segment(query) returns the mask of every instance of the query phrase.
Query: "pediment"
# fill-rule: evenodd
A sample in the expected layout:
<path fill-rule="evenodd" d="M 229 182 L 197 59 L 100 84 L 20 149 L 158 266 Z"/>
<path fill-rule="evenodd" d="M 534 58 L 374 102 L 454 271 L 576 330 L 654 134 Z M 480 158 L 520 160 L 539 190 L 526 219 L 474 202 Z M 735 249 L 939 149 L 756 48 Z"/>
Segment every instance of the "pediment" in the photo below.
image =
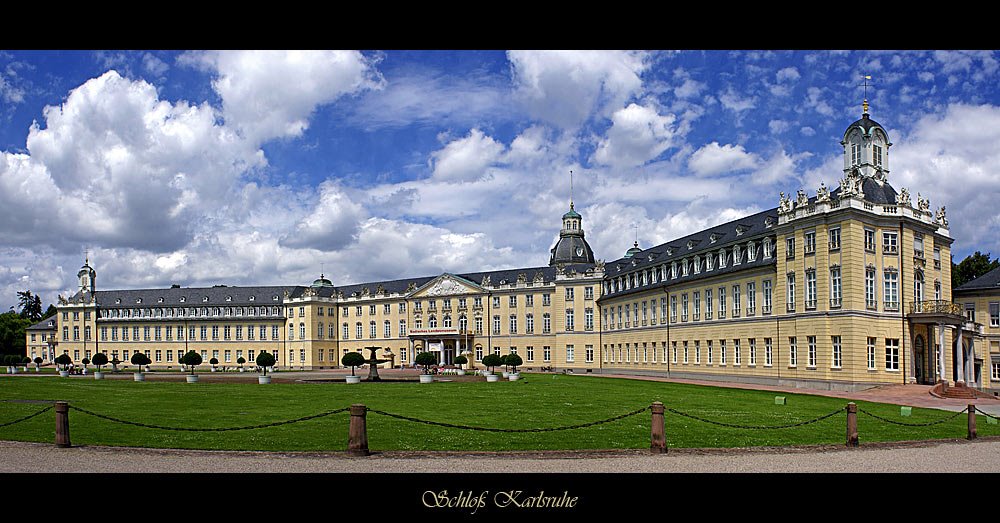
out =
<path fill-rule="evenodd" d="M 420 297 L 432 297 L 471 294 L 478 294 L 486 292 L 482 287 L 466 279 L 450 274 L 443 274 L 415 290 L 410 296 L 415 298 Z"/>

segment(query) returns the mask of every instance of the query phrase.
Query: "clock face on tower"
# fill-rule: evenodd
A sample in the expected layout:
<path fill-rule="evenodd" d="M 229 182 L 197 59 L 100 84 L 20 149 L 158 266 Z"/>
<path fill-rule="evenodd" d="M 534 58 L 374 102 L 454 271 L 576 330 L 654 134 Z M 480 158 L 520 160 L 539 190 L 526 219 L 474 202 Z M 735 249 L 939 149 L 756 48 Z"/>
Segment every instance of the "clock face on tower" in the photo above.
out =
<path fill-rule="evenodd" d="M 584 249 L 581 247 L 577 247 L 576 250 L 576 255 L 579 256 L 583 256 L 584 252 Z"/>

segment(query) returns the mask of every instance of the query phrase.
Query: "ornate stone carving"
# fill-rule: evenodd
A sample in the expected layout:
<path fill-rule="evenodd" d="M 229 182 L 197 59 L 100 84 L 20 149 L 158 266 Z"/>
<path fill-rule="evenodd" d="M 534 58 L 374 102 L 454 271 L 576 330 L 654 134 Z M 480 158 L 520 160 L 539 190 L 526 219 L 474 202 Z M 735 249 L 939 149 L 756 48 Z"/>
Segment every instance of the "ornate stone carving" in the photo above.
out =
<path fill-rule="evenodd" d="M 887 172 L 880 168 L 876 168 L 876 171 L 872 178 L 878 182 L 883 183 L 887 182 Z"/>
<path fill-rule="evenodd" d="M 907 207 L 911 207 L 911 200 L 909 192 L 907 188 L 903 187 L 898 195 L 897 201 L 897 205 L 902 205 Z"/>
<path fill-rule="evenodd" d="M 861 185 L 862 181 L 862 177 L 857 168 L 852 168 L 840 182 L 840 197 L 843 198 L 853 196 L 858 196 L 862 195 L 862 189 Z"/>
<path fill-rule="evenodd" d="M 415 283 L 414 282 L 410 282 L 407 287 L 406 289 L 406 293 L 411 293 L 417 289 L 417 287 Z"/>
<path fill-rule="evenodd" d="M 525 273 L 519 273 L 516 282 L 519 284 L 523 284 L 527 282 L 527 277 Z"/>
<path fill-rule="evenodd" d="M 468 292 L 466 288 L 458 282 L 449 277 L 445 276 L 428 289 L 426 293 L 429 296 L 437 296 L 459 294 L 466 293 Z"/>
<path fill-rule="evenodd" d="M 557 264 L 556 269 L 556 274 L 559 275 L 564 275 L 565 273 L 565 268 L 563 264 Z"/>
<path fill-rule="evenodd" d="M 779 192 L 779 201 L 778 212 L 782 214 L 788 213 L 792 211 L 792 203 L 790 199 L 786 196 L 784 192 Z M 671 254 L 670 250 L 668 248 L 668 254 Z"/>
<path fill-rule="evenodd" d="M 544 277 L 541 271 L 537 271 L 534 276 L 533 281 L 535 283 L 543 283 L 544 281 Z"/>
<path fill-rule="evenodd" d="M 288 300 L 290 296 L 290 292 L 286 289 L 283 293 L 283 296 L 285 300 Z"/>
<path fill-rule="evenodd" d="M 314 288 L 310 287 L 305 289 L 303 293 L 303 297 L 313 297 L 318 295 L 318 293 Z"/>
<path fill-rule="evenodd" d="M 801 189 L 797 191 L 796 207 L 805 207 L 808 203 L 808 198 L 805 192 Z"/>
<path fill-rule="evenodd" d="M 816 203 L 824 203 L 829 201 L 830 197 L 829 193 L 829 189 L 825 185 L 822 181 L 820 186 L 817 190 L 817 196 Z"/>
<path fill-rule="evenodd" d="M 370 296 L 370 289 L 366 286 L 362 288 L 361 293 L 361 297 L 366 297 Z"/>
<path fill-rule="evenodd" d="M 68 303 L 67 299 L 63 296 L 60 293 L 57 298 L 60 305 L 67 305 Z"/>
<path fill-rule="evenodd" d="M 929 198 L 923 198 L 918 191 L 917 199 L 918 205 L 918 209 L 923 213 L 930 214 L 929 207 Z"/>
<path fill-rule="evenodd" d="M 604 271 L 605 267 L 605 260 L 601 259 L 598 259 L 595 264 L 595 269 L 597 270 Z"/>
<path fill-rule="evenodd" d="M 380 283 L 377 287 L 375 292 L 376 296 L 382 296 L 386 294 L 385 287 L 381 284 Z"/>
<path fill-rule="evenodd" d="M 491 285 L 491 279 L 489 275 L 487 275 L 483 277 L 481 284 L 481 286 L 485 287 Z"/>
<path fill-rule="evenodd" d="M 936 214 L 936 221 L 940 226 L 944 228 L 948 228 L 948 221 L 946 217 L 946 210 L 945 206 L 941 206 Z"/>

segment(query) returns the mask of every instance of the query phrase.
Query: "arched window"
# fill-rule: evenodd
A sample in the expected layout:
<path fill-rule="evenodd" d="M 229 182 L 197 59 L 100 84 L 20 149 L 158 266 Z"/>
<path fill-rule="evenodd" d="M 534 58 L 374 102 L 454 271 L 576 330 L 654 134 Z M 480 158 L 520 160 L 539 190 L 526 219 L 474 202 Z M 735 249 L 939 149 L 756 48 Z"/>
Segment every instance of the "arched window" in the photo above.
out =
<path fill-rule="evenodd" d="M 435 328 L 438 326 L 437 319 L 434 315 L 431 315 L 428 320 L 428 327 L 431 328 Z"/>
<path fill-rule="evenodd" d="M 323 339 L 324 337 L 324 324 L 320 321 L 317 326 L 317 338 L 319 339 Z"/>
<path fill-rule="evenodd" d="M 443 319 L 443 326 L 446 328 L 451 328 L 452 326 L 452 319 L 450 315 L 446 314 Z"/>

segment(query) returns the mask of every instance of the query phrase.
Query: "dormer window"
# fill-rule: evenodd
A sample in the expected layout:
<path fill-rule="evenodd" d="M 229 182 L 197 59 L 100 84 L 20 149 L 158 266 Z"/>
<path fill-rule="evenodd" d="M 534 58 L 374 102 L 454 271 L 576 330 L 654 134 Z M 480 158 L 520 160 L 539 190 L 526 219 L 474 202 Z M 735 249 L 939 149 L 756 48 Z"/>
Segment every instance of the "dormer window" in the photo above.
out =
<path fill-rule="evenodd" d="M 736 228 L 736 232 L 737 236 L 740 236 L 745 233 L 748 229 L 748 227 L 744 225 L 738 225 Z"/>
<path fill-rule="evenodd" d="M 667 247 L 666 249 L 666 253 L 669 257 L 670 256 L 673 254 L 673 248 L 669 247 Z"/>
<path fill-rule="evenodd" d="M 687 259 L 683 259 L 681 263 L 682 263 L 682 276 L 687 276 L 689 272 L 688 260 Z"/>
<path fill-rule="evenodd" d="M 749 241 L 747 248 L 747 258 L 749 262 L 756 261 L 756 253 L 755 244 L 753 241 Z"/>
<path fill-rule="evenodd" d="M 255 296 L 251 295 L 250 297 L 249 295 L 249 301 L 253 302 L 254 300 L 255 302 Z"/>
<path fill-rule="evenodd" d="M 279 299 L 278 295 L 273 295 L 272 297 L 272 301 L 278 301 Z"/>
<path fill-rule="evenodd" d="M 186 297 L 181 296 L 179 300 L 181 303 L 185 303 L 186 301 Z"/>
<path fill-rule="evenodd" d="M 159 297 L 157 301 L 157 303 L 162 303 L 164 302 L 164 298 L 160 297 Z"/>
<path fill-rule="evenodd" d="M 694 271 L 693 269 L 694 274 L 700 274 L 701 260 L 700 256 L 696 255 L 694 258 Z"/>
<path fill-rule="evenodd" d="M 141 304 L 142 303 L 142 299 L 141 298 L 137 298 L 136 301 L 137 304 Z"/>
<path fill-rule="evenodd" d="M 120 304 L 121 303 L 121 299 L 120 298 L 116 298 L 115 301 L 116 304 Z"/>
<path fill-rule="evenodd" d="M 695 244 L 693 240 L 689 240 L 687 243 L 687 249 L 689 250 L 693 249 L 693 248 Z"/>
<path fill-rule="evenodd" d="M 231 302 L 232 300 L 232 296 L 227 296 L 226 299 L 227 302 Z"/>
<path fill-rule="evenodd" d="M 763 255 L 764 259 L 768 259 L 772 257 L 772 246 L 770 238 L 765 238 L 763 242 Z"/>
<path fill-rule="evenodd" d="M 765 228 L 771 228 L 774 224 L 773 220 L 769 215 L 765 220 L 764 222 Z"/>
<path fill-rule="evenodd" d="M 710 242 L 714 244 L 715 243 L 716 243 L 719 237 L 719 235 L 714 233 L 710 235 Z"/>
<path fill-rule="evenodd" d="M 725 249 L 721 249 L 718 253 L 719 257 L 719 268 L 721 269 L 726 267 L 726 263 L 727 255 Z"/>
<path fill-rule="evenodd" d="M 706 271 L 712 271 L 713 269 L 714 261 L 714 256 L 710 254 L 707 254 L 705 259 L 706 265 Z"/>

